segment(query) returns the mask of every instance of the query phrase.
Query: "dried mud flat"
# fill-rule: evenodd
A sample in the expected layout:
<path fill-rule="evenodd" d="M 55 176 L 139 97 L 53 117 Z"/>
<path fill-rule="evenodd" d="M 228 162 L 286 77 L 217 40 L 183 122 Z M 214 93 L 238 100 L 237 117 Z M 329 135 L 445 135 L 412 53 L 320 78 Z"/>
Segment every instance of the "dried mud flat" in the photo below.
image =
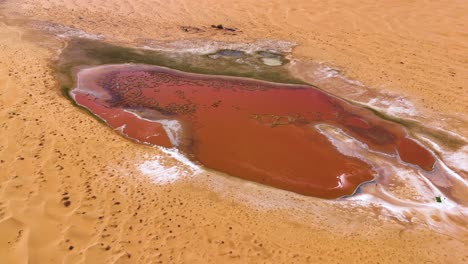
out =
<path fill-rule="evenodd" d="M 138 168 L 155 173 L 154 161 L 173 173 L 190 176 L 195 168 L 181 164 L 176 154 L 132 143 L 70 104 L 60 93 L 51 65 L 63 43 L 51 37 L 27 33 L 24 21 L 11 21 L 13 15 L 38 21 L 45 21 L 74 27 L 76 31 L 112 41 L 143 45 L 153 44 L 148 39 L 166 40 L 196 38 L 208 38 L 226 42 L 250 42 L 258 38 L 291 40 L 299 44 L 292 55 L 332 63 L 343 68 L 347 75 L 370 86 L 400 94 L 409 99 L 424 118 L 436 114 L 462 116 L 466 114 L 466 61 L 461 60 L 467 53 L 463 2 L 406 4 L 376 7 L 370 2 L 354 6 L 338 2 L 325 6 L 298 1 L 293 3 L 239 2 L 228 9 L 218 8 L 225 3 L 208 1 L 197 3 L 176 1 L 169 5 L 161 2 L 118 1 L 111 4 L 98 1 L 7 1 L 1 5 L 0 37 L 0 187 L 0 258 L 3 263 L 85 263 L 230 262 L 245 263 L 267 262 L 282 263 L 301 262 L 462 263 L 468 261 L 465 218 L 451 215 L 423 214 L 405 209 L 397 216 L 376 206 L 352 206 L 309 198 L 206 172 L 166 185 L 156 183 L 140 174 Z M 450 119 L 442 125 L 459 128 L 458 134 L 466 135 L 466 119 Z M 210 28 L 212 22 L 243 29 L 235 34 Z M 203 29 L 194 33 L 178 29 L 188 25 Z M 341 22 L 338 30 L 329 19 Z M 459 228 L 452 232 L 448 223 Z M 307 22 L 315 26 L 303 29 Z M 381 21 L 378 14 L 388 14 Z M 433 28 L 430 21 L 438 21 Z"/>

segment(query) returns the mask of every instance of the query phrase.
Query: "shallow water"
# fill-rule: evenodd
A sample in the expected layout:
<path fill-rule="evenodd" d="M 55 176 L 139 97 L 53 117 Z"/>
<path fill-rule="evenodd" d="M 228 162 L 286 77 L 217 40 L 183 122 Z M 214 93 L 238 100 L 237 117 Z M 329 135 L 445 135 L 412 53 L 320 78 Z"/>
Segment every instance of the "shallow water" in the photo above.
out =
<path fill-rule="evenodd" d="M 237 50 L 232 50 L 225 49 L 218 51 L 216 54 L 218 55 L 232 57 L 242 57 L 244 54 L 244 52 Z"/>
<path fill-rule="evenodd" d="M 115 65 L 88 69 L 79 76 L 79 87 L 72 92 L 75 100 L 125 135 L 140 142 L 167 147 L 177 147 L 205 166 L 239 177 L 304 194 L 326 198 L 334 198 L 354 193 L 357 186 L 374 178 L 375 172 L 368 164 L 357 158 L 341 154 L 315 126 L 319 124 L 329 124 L 340 128 L 357 138 L 373 150 L 397 157 L 404 161 L 418 166 L 427 171 L 432 171 L 436 158 L 420 145 L 407 137 L 406 132 L 397 125 L 380 119 L 369 111 L 352 105 L 309 86 L 277 84 L 229 77 L 218 77 L 185 73 L 154 66 L 134 65 Z"/>

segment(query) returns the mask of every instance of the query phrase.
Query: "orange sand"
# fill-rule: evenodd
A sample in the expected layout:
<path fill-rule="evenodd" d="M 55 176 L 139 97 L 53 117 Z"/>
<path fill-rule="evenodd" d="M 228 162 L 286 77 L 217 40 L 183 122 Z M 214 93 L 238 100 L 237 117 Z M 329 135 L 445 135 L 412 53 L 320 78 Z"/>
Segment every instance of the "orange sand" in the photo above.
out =
<path fill-rule="evenodd" d="M 0 1 L 0 178 L 0 263 L 133 263 L 181 262 L 198 263 L 300 263 L 366 262 L 395 263 L 464 263 L 468 261 L 466 231 L 446 235 L 442 230 L 434 231 L 409 211 L 405 222 L 367 207 L 345 207 L 266 188 L 221 176 L 204 174 L 194 181 L 181 181 L 171 185 L 157 186 L 135 172 L 135 162 L 147 155 L 161 155 L 161 151 L 131 143 L 83 112 L 76 109 L 59 93 L 49 66 L 56 53 L 52 50 L 64 45 L 45 36 L 25 35 L 24 25 L 5 24 L 6 17 L 19 16 L 71 25 L 92 33 L 103 33 L 112 41 L 138 42 L 138 38 L 168 39 L 199 38 L 245 41 L 261 38 L 294 40 L 301 45 L 294 50 L 294 55 L 326 61 L 342 68 L 346 74 L 371 86 L 404 94 L 416 102 L 418 109 L 434 110 L 442 114 L 466 115 L 467 95 L 467 8 L 465 1 L 393 1 L 389 2 L 361 1 L 353 3 L 346 1 L 238 1 L 234 3 L 222 1 L 133 1 L 33 0 L 27 1 Z M 241 33 L 234 35 L 208 30 L 214 22 L 243 29 Z M 203 28 L 206 32 L 194 33 L 178 30 L 183 24 Z M 431 219 L 442 223 L 447 220 L 432 214 Z M 309 204 L 308 208 L 291 206 L 299 203 Z M 173 159 L 167 158 L 166 164 L 177 164 Z M 454 125 L 466 127 L 466 121 Z M 238 194 L 246 194 L 245 201 Z"/>

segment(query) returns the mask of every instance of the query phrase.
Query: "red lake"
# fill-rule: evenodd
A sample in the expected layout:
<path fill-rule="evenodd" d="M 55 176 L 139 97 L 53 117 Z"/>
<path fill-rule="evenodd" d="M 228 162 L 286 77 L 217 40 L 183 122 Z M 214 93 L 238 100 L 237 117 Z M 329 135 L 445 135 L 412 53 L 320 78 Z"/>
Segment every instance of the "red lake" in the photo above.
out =
<path fill-rule="evenodd" d="M 326 124 L 337 127 L 366 145 L 371 150 L 388 154 L 401 161 L 428 171 L 432 170 L 436 159 L 431 153 L 415 141 L 409 138 L 405 130 L 398 124 L 381 119 L 368 110 L 351 104 L 310 86 L 282 84 L 232 77 L 192 74 L 155 66 L 137 65 L 110 65 L 82 70 L 78 73 L 77 87 L 70 92 L 74 100 L 126 136 L 138 142 L 171 148 L 177 147 L 191 159 L 200 163 L 206 167 L 238 177 L 302 194 L 324 198 L 336 198 L 353 193 L 360 184 L 373 179 L 376 175 L 371 166 L 357 158 L 341 154 L 327 138 L 316 129 L 315 125 Z"/>

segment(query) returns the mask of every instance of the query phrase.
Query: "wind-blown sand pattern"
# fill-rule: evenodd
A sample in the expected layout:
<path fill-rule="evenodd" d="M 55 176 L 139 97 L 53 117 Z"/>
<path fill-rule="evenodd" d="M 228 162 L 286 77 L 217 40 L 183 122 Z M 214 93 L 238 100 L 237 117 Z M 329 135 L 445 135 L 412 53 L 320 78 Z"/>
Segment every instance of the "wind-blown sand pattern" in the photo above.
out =
<path fill-rule="evenodd" d="M 464 1 L 429 2 L 425 1 L 360 2 L 338 1 L 208 1 L 85 1 L 79 0 L 0 1 L 0 168 L 0 263 L 159 263 L 179 262 L 202 263 L 396 263 L 467 263 L 466 181 L 467 87 L 466 43 L 467 7 Z M 437 159 L 433 172 L 428 172 L 394 162 L 394 158 L 370 153 L 341 129 L 325 125 L 315 127 L 344 155 L 350 152 L 383 169 L 375 182 L 363 186 L 357 195 L 347 199 L 329 200 L 308 197 L 205 170 L 191 163 L 172 149 L 154 148 L 134 143 L 120 136 L 88 114 L 75 108 L 60 93 L 53 69 L 54 61 L 69 38 L 76 35 L 101 39 L 118 44 L 154 48 L 173 40 L 186 40 L 185 44 L 218 41 L 222 43 L 254 43 L 260 39 L 281 40 L 298 45 L 292 50 L 291 68 L 304 80 L 336 95 L 364 104 L 372 105 L 397 117 L 408 117 L 424 126 L 419 130 L 406 127 L 413 138 L 432 150 Z M 46 34 L 29 31 L 38 23 L 48 23 L 61 27 L 63 31 Z M 234 33 L 210 28 L 212 23 L 241 29 Z M 426 127 L 452 135 L 450 142 L 443 140 Z M 451 187 L 452 197 L 444 194 L 444 184 Z M 355 86 L 335 85 L 339 78 Z M 352 95 L 346 91 L 365 91 L 365 96 Z M 190 26 L 201 30 L 181 30 L 180 26 Z M 435 202 L 435 196 L 441 196 L 442 203 Z M 315 78 L 320 72 L 323 79 Z"/>

